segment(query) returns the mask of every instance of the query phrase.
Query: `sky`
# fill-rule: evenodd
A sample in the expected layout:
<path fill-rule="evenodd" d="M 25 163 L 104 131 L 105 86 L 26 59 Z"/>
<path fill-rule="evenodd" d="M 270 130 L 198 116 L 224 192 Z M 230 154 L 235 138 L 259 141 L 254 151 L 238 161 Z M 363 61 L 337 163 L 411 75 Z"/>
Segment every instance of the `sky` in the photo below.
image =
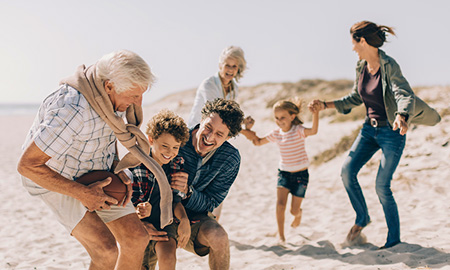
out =
<path fill-rule="evenodd" d="M 357 57 L 352 48 L 349 30 L 354 23 L 365 20 L 395 28 L 397 36 L 388 36 L 388 42 L 382 48 L 399 63 L 404 75 L 412 86 L 437 85 L 450 85 L 450 69 L 448 65 L 450 58 L 450 1 L 396 0 L 360 1 L 348 0 L 230 0 L 226 1 L 206 0 L 123 0 L 69 0 L 65 1 L 35 0 L 0 0 L 0 103 L 40 103 L 45 97 L 56 89 L 60 80 L 72 74 L 80 64 L 90 65 L 106 54 L 119 49 L 126 49 L 136 52 L 148 63 L 158 80 L 144 96 L 144 103 L 149 104 L 169 94 L 195 88 L 205 79 L 218 71 L 218 59 L 222 49 L 230 45 L 240 46 L 244 50 L 248 68 L 240 82 L 239 86 L 250 86 L 268 82 L 295 82 L 302 79 L 354 79 Z"/>

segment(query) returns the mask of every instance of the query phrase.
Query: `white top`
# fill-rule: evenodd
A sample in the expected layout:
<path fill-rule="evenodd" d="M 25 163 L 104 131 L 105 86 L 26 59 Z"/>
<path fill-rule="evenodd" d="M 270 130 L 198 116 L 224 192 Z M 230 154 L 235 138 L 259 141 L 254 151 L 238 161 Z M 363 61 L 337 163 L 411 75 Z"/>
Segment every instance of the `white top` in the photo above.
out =
<path fill-rule="evenodd" d="M 303 169 L 307 168 L 309 166 L 309 162 L 305 148 L 305 135 L 304 130 L 305 128 L 301 125 L 293 125 L 289 131 L 284 132 L 280 129 L 274 130 L 266 136 L 268 140 L 275 143 L 279 146 L 280 152 L 280 156 L 279 169 L 283 171 L 294 172 Z"/>
<path fill-rule="evenodd" d="M 218 72 L 215 75 L 208 78 L 203 81 L 198 88 L 196 94 L 194 102 L 187 124 L 189 128 L 192 128 L 199 124 L 201 120 L 201 111 L 203 107 L 207 101 L 211 101 L 217 98 L 221 98 L 234 100 L 237 96 L 238 92 L 238 88 L 234 80 L 232 80 L 233 90 L 225 96 L 221 81 Z"/>

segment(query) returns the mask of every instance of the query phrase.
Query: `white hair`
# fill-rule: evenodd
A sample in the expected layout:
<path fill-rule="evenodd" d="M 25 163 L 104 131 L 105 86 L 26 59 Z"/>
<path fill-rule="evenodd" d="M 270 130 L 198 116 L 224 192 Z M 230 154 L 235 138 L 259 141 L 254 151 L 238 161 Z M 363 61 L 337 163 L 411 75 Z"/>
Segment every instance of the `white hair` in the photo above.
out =
<path fill-rule="evenodd" d="M 129 90 L 137 86 L 144 89 L 149 89 L 155 80 L 155 76 L 152 73 L 148 65 L 140 56 L 133 52 L 126 50 L 119 50 L 105 55 L 96 62 L 96 72 L 102 81 L 103 82 L 108 80 L 114 85 L 116 93 L 121 93 Z"/>
<path fill-rule="evenodd" d="M 229 46 L 224 49 L 221 54 L 219 58 L 219 65 L 222 67 L 227 59 L 230 58 L 236 59 L 238 62 L 238 71 L 236 77 L 235 76 L 236 81 L 240 81 L 238 80 L 243 77 L 243 73 L 247 68 L 247 64 L 244 56 L 244 52 L 240 47 L 234 46 Z"/>

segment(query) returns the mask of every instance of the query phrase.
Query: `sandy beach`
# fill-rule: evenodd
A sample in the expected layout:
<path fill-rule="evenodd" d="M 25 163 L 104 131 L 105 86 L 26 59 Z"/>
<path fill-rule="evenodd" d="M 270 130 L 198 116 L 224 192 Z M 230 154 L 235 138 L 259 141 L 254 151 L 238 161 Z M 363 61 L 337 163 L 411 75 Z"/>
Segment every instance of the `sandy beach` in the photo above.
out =
<path fill-rule="evenodd" d="M 390 249 L 377 250 L 384 244 L 387 232 L 383 212 L 375 191 L 374 181 L 378 166 L 379 154 L 375 156 L 360 172 L 359 177 L 373 222 L 363 230 L 368 242 L 363 245 L 350 247 L 343 245 L 344 239 L 354 222 L 355 215 L 340 178 L 340 169 L 347 152 L 338 155 L 329 161 L 309 168 L 310 182 L 303 205 L 303 217 L 301 225 L 295 229 L 288 227 L 293 217 L 286 213 L 286 229 L 287 245 L 277 246 L 275 211 L 277 166 L 279 157 L 276 145 L 270 144 L 259 147 L 254 146 L 241 135 L 230 142 L 239 149 L 242 159 L 240 172 L 225 201 L 220 221 L 229 234 L 231 254 L 231 269 L 265 270 L 303 269 L 450 269 L 450 107 L 450 87 L 431 87 L 420 90 L 419 95 L 444 115 L 441 122 L 434 127 L 412 126 L 407 135 L 407 144 L 392 183 L 392 188 L 399 208 L 402 238 L 402 243 Z M 49 209 L 37 198 L 32 197 L 22 188 L 16 166 L 26 134 L 34 118 L 32 114 L 0 116 L 0 124 L 4 130 L 0 138 L 0 187 L 2 191 L 0 225 L 0 269 L 88 269 L 89 258 L 82 246 L 57 223 Z M 334 116 L 324 115 L 320 121 L 318 134 L 307 139 L 307 151 L 310 159 L 333 147 L 362 124 L 362 120 L 336 122 Z M 243 88 L 239 100 L 244 112 L 256 119 L 255 130 L 260 137 L 277 127 L 271 119 L 271 109 L 266 107 L 267 101 L 277 93 L 268 86 L 254 96 L 255 88 Z M 162 108 L 172 109 L 186 119 L 189 113 L 194 95 L 193 90 L 180 94 L 172 95 L 144 108 L 146 120 Z M 207 258 L 198 257 L 183 250 L 178 250 L 177 270 L 208 269 Z M 310 126 L 309 112 L 305 112 L 305 126 Z"/>

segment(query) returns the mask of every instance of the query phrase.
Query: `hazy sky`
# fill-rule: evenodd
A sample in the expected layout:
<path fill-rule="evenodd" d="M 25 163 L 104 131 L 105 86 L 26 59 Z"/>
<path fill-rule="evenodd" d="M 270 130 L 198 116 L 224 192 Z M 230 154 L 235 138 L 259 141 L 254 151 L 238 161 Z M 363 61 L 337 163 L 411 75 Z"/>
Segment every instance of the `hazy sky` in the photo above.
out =
<path fill-rule="evenodd" d="M 327 79 L 354 78 L 356 55 L 351 49 L 349 29 L 353 23 L 364 20 L 395 27 L 398 37 L 387 37 L 390 42 L 383 46 L 384 50 L 398 61 L 405 76 L 412 85 L 450 85 L 450 69 L 448 65 L 450 58 L 450 1 L 384 0 L 375 1 L 317 0 L 292 0 L 288 1 L 242 0 L 217 1 L 213 0 L 144 1 L 82 0 L 63 1 L 35 0 L 0 0 L 0 103 L 15 102 L 39 102 L 57 88 L 59 80 L 71 75 L 80 64 L 91 65 L 103 55 L 118 49 L 127 49 L 142 55 L 159 79 L 143 100 L 148 103 L 167 94 L 197 87 L 201 81 L 218 70 L 218 57 L 224 46 L 235 45 L 243 47 L 249 67 L 239 85 L 246 86 L 267 82 L 297 81 L 301 79 L 320 78 Z"/>

